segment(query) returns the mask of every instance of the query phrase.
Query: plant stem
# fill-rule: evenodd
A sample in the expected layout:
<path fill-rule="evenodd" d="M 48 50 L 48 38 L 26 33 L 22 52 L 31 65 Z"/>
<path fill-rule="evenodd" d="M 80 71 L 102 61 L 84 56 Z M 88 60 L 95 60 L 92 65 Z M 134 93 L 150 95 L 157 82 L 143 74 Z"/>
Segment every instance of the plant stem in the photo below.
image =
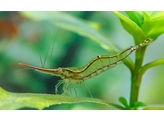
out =
<path fill-rule="evenodd" d="M 141 78 L 140 78 L 137 77 L 138 71 L 141 67 L 142 65 L 144 55 L 146 47 L 141 47 L 143 48 L 139 48 L 136 52 L 136 54 L 135 65 L 134 70 L 132 74 L 131 81 L 131 89 L 130 93 L 131 91 L 130 98 L 130 106 L 131 106 L 136 102 L 138 101 L 139 89 L 140 88 L 141 81 Z M 137 80 L 139 79 L 140 79 L 140 80 Z M 139 84 L 138 82 L 139 82 L 140 82 Z"/>

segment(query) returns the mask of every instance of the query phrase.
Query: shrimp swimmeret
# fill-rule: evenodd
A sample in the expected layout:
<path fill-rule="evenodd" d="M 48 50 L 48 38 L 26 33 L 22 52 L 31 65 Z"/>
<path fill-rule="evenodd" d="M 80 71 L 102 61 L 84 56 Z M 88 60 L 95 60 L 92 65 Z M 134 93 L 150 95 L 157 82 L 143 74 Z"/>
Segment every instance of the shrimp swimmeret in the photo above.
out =
<path fill-rule="evenodd" d="M 20 67 L 21 66 L 32 68 L 35 69 L 35 70 L 43 73 L 50 74 L 52 75 L 61 77 L 64 80 L 60 82 L 56 85 L 56 91 L 57 93 L 57 89 L 63 82 L 64 84 L 63 89 L 64 93 L 67 92 L 68 85 L 71 84 L 77 84 L 82 83 L 86 80 L 91 78 L 107 70 L 112 67 L 116 66 L 117 64 L 125 59 L 134 51 L 143 46 L 148 45 L 151 41 L 150 37 L 138 45 L 134 46 L 132 46 L 126 49 L 119 53 L 112 56 L 108 56 L 100 55 L 91 60 L 89 63 L 84 66 L 80 68 L 71 68 L 73 67 L 63 68 L 51 69 L 41 68 L 37 67 L 22 63 L 19 63 Z"/>

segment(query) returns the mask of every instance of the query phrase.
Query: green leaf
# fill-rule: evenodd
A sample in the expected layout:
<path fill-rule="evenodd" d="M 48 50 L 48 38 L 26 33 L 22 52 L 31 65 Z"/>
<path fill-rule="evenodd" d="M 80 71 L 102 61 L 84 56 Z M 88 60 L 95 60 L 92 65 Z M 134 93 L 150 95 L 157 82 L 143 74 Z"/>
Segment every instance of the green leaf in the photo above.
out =
<path fill-rule="evenodd" d="M 164 16 L 162 17 L 156 18 L 145 21 L 144 22 L 142 26 L 141 27 L 148 37 L 150 37 L 155 40 L 157 37 L 164 33 Z"/>
<path fill-rule="evenodd" d="M 141 102 L 137 101 L 139 102 L 135 102 L 131 107 L 131 109 L 138 109 L 140 107 L 145 107 L 147 105 L 145 103 Z"/>
<path fill-rule="evenodd" d="M 157 66 L 163 64 L 164 64 L 164 58 L 163 58 L 156 60 L 152 62 L 148 63 L 142 67 L 140 69 L 138 72 L 138 76 L 142 76 L 146 71 L 147 70 L 155 66 Z"/>
<path fill-rule="evenodd" d="M 149 69 L 156 66 L 163 64 L 164 64 L 164 58 L 160 58 L 162 59 L 159 59 L 155 61 L 148 63 L 140 68 L 137 75 L 137 79 L 135 80 L 137 80 L 136 85 L 139 86 L 140 85 L 143 74 Z"/>
<path fill-rule="evenodd" d="M 134 38 L 134 39 L 136 42 L 136 44 L 138 44 L 143 41 L 146 37 L 144 33 L 140 27 L 134 22 L 122 14 L 118 12 L 114 12 L 114 14 L 116 14 L 119 18 L 122 24 L 122 25 L 126 31 L 130 33 Z"/>
<path fill-rule="evenodd" d="M 164 12 L 162 11 L 153 11 L 149 14 L 152 19 L 162 17 L 164 17 Z"/>
<path fill-rule="evenodd" d="M 143 22 L 146 21 L 150 20 L 150 15 L 152 14 L 148 12 L 144 12 L 143 10 L 142 14 L 143 18 Z"/>
<path fill-rule="evenodd" d="M 118 52 L 120 51 L 116 45 L 110 40 L 101 35 L 101 34 L 87 24 L 87 23 L 80 19 L 72 16 L 66 13 L 62 12 L 21 12 L 22 16 L 23 14 L 24 16 L 34 20 L 46 20 L 50 21 L 56 25 L 57 26 L 62 28 L 76 33 L 82 36 L 89 38 L 93 41 L 97 42 L 98 43 L 105 49 L 112 52 Z"/>
<path fill-rule="evenodd" d="M 16 93 L 5 91 L 4 89 L 0 88 L 0 109 L 18 109 L 26 107 L 33 108 L 42 109 L 46 107 L 48 107 L 52 105 L 59 104 L 66 104 L 84 102 L 96 103 L 108 106 L 113 106 L 120 109 L 124 109 L 124 108 L 116 104 L 108 103 L 98 99 L 88 98 L 79 98 L 67 96 L 59 95 L 47 94 L 43 94 L 25 93 Z"/>
<path fill-rule="evenodd" d="M 139 102 L 136 102 L 130 106 L 128 105 L 127 101 L 124 97 L 120 97 L 119 99 L 119 103 L 120 102 L 124 105 L 125 109 L 129 110 L 130 109 L 136 109 L 140 107 L 145 107 L 147 105 L 145 103 L 141 102 L 137 101 Z"/>
<path fill-rule="evenodd" d="M 119 100 L 119 102 L 123 104 L 125 108 L 125 109 L 129 109 L 129 107 L 127 101 L 124 97 L 120 97 Z"/>
<path fill-rule="evenodd" d="M 148 63 L 142 67 L 139 71 L 141 73 L 143 73 L 150 68 L 152 68 L 152 67 L 164 64 L 164 58 L 162 58 L 157 60 L 156 60 L 152 62 Z"/>
<path fill-rule="evenodd" d="M 121 51 L 121 49 L 110 40 L 103 36 L 98 32 L 90 26 L 87 23 L 80 19 L 72 16 L 68 14 L 61 12 L 21 12 L 22 15 L 31 19 L 36 20 L 47 20 L 52 22 L 53 23 L 57 26 L 62 28 L 76 33 L 80 35 L 88 38 L 93 41 L 97 43 L 102 47 L 107 50 L 114 53 L 117 53 Z M 130 58 L 129 58 L 127 58 L 124 62 L 124 63 L 132 72 L 134 64 Z"/>
<path fill-rule="evenodd" d="M 142 25 L 143 20 L 141 19 L 143 19 L 142 16 L 141 12 L 136 11 L 138 12 L 132 11 L 126 11 L 126 13 L 130 19 L 136 23 L 139 27 Z"/>

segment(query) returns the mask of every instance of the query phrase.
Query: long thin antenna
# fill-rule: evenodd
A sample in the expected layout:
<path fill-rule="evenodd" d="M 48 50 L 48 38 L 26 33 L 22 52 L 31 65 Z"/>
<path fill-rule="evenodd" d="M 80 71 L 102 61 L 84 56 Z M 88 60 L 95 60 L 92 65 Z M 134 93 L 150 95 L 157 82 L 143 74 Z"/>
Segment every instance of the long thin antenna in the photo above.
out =
<path fill-rule="evenodd" d="M 58 26 L 56 31 L 53 37 L 53 39 L 47 52 L 45 56 L 44 61 L 41 61 L 42 65 L 43 63 L 43 68 L 45 66 L 47 57 L 49 53 L 50 49 L 51 48 L 51 52 L 50 55 L 51 59 L 49 60 L 52 60 L 52 55 L 53 50 L 55 43 L 55 41 L 60 30 L 61 22 L 59 26 Z M 50 63 L 50 69 L 52 66 L 52 61 Z M 54 40 L 54 41 L 53 42 L 53 40 Z M 52 46 L 52 49 L 51 47 Z"/>
<path fill-rule="evenodd" d="M 58 27 L 58 29 L 54 37 L 54 41 L 52 41 L 52 44 L 51 55 L 50 55 L 52 61 L 52 59 L 52 55 L 54 48 L 55 42 L 55 38 L 56 40 L 57 36 L 61 29 L 60 28 L 62 23 L 60 23 Z M 52 62 L 51 60 L 50 65 L 51 68 L 52 66 Z M 66 11 L 63 12 L 66 13 Z"/>
<path fill-rule="evenodd" d="M 53 43 L 49 45 L 51 46 L 49 47 L 44 59 L 45 60 L 41 63 L 43 63 L 43 67 L 45 67 L 47 57 L 49 53 L 51 47 L 54 42 L 55 41 L 50 42 Z M 57 28 L 57 32 L 55 32 L 55 34 L 53 38 L 55 38 L 52 40 L 56 40 L 55 39 L 59 30 L 59 28 Z"/>
<path fill-rule="evenodd" d="M 43 62 L 40 51 L 39 53 L 39 57 L 41 62 L 42 69 L 44 67 Z M 37 40 L 37 45 L 39 48 L 39 42 Z"/>

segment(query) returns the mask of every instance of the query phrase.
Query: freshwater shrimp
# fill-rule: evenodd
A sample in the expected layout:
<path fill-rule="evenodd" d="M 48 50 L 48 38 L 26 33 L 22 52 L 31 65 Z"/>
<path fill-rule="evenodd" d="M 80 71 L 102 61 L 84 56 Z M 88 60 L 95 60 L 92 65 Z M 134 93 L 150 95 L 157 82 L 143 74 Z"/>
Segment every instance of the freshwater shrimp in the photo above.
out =
<path fill-rule="evenodd" d="M 58 76 L 62 78 L 62 81 L 58 81 L 60 82 L 55 86 L 56 94 L 57 92 L 57 88 L 62 84 L 64 84 L 63 89 L 64 93 L 66 93 L 69 91 L 67 90 L 70 84 L 80 84 L 84 82 L 84 81 L 94 77 L 102 73 L 115 66 L 119 63 L 123 61 L 125 59 L 133 52 L 139 48 L 143 46 L 148 45 L 152 40 L 149 38 L 148 38 L 141 43 L 135 46 L 131 46 L 128 48 L 124 50 L 117 54 L 111 56 L 105 55 L 99 55 L 91 60 L 89 63 L 82 67 L 76 68 L 77 67 L 72 67 L 62 68 L 60 67 L 56 69 L 50 69 L 37 67 L 22 63 L 19 63 L 20 66 L 22 66 L 35 69 L 37 71 L 55 76 Z"/>

